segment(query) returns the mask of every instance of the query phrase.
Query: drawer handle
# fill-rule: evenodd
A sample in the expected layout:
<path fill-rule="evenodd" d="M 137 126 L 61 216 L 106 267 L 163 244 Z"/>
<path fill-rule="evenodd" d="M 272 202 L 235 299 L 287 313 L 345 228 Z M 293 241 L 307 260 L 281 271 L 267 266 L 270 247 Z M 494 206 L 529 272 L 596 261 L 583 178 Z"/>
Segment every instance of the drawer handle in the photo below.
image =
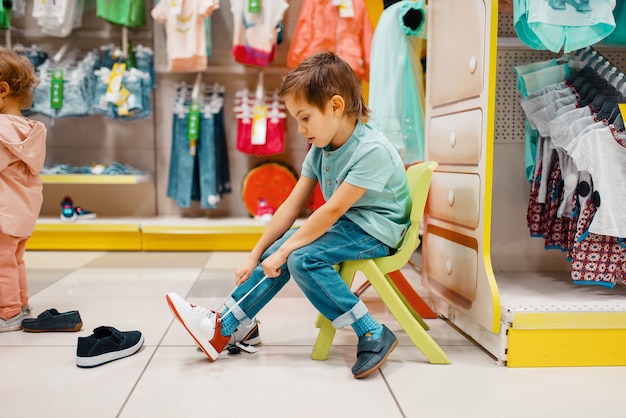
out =
<path fill-rule="evenodd" d="M 455 132 L 451 132 L 449 138 L 449 140 L 451 148 L 454 148 L 456 144 L 456 136 Z"/>
<path fill-rule="evenodd" d="M 453 268 L 452 261 L 449 259 L 447 259 L 446 262 L 446 271 L 448 275 L 451 275 L 452 273 Z"/>
<path fill-rule="evenodd" d="M 455 196 L 454 191 L 450 190 L 448 194 L 448 200 L 449 206 L 453 206 L 455 202 Z"/>
<path fill-rule="evenodd" d="M 475 56 L 472 56 L 469 61 L 469 69 L 470 73 L 474 74 L 477 68 L 477 60 Z"/>

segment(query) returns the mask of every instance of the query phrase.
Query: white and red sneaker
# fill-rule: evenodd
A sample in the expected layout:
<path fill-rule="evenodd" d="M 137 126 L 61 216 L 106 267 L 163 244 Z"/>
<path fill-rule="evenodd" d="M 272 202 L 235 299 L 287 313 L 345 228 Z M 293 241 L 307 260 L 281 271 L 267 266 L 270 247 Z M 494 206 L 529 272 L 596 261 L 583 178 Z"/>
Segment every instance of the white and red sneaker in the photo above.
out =
<path fill-rule="evenodd" d="M 166 299 L 171 310 L 176 317 L 181 323 L 211 361 L 215 361 L 221 352 L 228 344 L 231 338 L 230 336 L 222 336 L 221 329 L 221 317 L 220 313 L 204 308 L 188 302 L 175 293 L 171 292 L 166 295 Z"/>

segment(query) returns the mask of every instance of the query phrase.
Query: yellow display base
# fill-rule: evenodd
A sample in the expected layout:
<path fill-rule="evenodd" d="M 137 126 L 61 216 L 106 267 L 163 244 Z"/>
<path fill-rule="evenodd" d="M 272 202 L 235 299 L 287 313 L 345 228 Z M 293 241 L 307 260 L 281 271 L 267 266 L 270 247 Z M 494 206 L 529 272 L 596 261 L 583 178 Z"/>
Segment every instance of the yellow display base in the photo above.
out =
<path fill-rule="evenodd" d="M 64 224 L 53 223 L 49 224 L 37 224 L 33 234 L 27 242 L 26 250 L 84 250 L 97 251 L 110 250 L 129 251 L 142 249 L 141 232 L 138 224 Z"/>
<path fill-rule="evenodd" d="M 142 226 L 142 247 L 144 251 L 250 251 L 259 239 L 266 226 Z"/>
<path fill-rule="evenodd" d="M 524 330 L 508 329 L 507 366 L 512 368 L 519 367 L 586 366 L 626 366 L 626 329 L 556 329 Z"/>

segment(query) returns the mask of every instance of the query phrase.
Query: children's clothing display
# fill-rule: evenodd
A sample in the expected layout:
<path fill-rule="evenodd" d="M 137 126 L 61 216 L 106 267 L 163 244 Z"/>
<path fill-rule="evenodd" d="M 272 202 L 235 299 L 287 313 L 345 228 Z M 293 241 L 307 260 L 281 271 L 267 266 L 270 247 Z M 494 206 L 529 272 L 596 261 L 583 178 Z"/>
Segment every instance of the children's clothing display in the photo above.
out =
<path fill-rule="evenodd" d="M 284 102 L 278 98 L 277 92 L 271 96 L 258 98 L 254 95 L 249 94 L 249 90 L 245 89 L 236 94 L 235 114 L 237 119 L 237 139 L 236 144 L 237 150 L 243 153 L 259 156 L 269 156 L 282 153 L 284 149 L 284 145 L 286 129 L 285 122 L 286 116 Z"/>
<path fill-rule="evenodd" d="M 120 25 L 134 28 L 142 26 L 146 23 L 145 0 L 118 0 L 114 1 L 106 0 L 97 0 L 97 16 L 109 22 Z"/>
<path fill-rule="evenodd" d="M 254 2 L 247 0 L 231 0 L 231 9 L 233 16 L 233 41 L 232 54 L 236 62 L 244 64 L 259 66 L 268 66 L 274 59 L 279 31 L 278 27 L 289 4 L 284 0 L 261 0 Z"/>
<path fill-rule="evenodd" d="M 70 35 L 73 30 L 81 26 L 83 15 L 85 2 L 73 0 L 38 0 L 33 3 L 33 10 L 32 15 L 36 20 L 44 34 L 55 37 L 60 37 L 64 38 Z"/>
<path fill-rule="evenodd" d="M 288 68 L 294 68 L 306 58 L 318 52 L 325 51 L 332 51 L 348 62 L 359 78 L 365 81 L 369 81 L 370 63 L 370 55 L 373 33 L 372 26 L 364 0 L 342 0 L 338 2 L 331 0 L 303 0 L 298 17 L 297 25 L 291 39 L 291 43 L 287 58 L 287 64 Z"/>
<path fill-rule="evenodd" d="M 622 87 L 619 83 L 624 78 L 610 77 L 618 71 L 600 55 L 589 49 L 577 52 L 568 64 L 576 70 L 561 82 L 549 84 L 527 95 L 520 101 L 531 128 L 537 130 L 538 138 L 527 218 L 531 236 L 544 238 L 546 249 L 556 248 L 566 252 L 572 263 L 571 277 L 574 283 L 614 287 L 617 282 L 626 280 L 626 219 L 621 208 L 626 204 L 626 191 L 615 179 L 626 178 L 626 135 L 622 117 L 617 106 Z M 535 72 L 549 70 L 554 67 L 546 67 Z"/>
<path fill-rule="evenodd" d="M 405 164 L 409 165 L 424 159 L 424 77 L 421 59 L 426 33 L 426 6 L 423 0 L 416 1 L 400 1 L 384 9 L 376 28 L 372 41 L 369 100 L 369 106 L 372 111 L 371 124 L 383 132 L 398 151 Z M 413 28 L 407 25 L 404 19 L 409 13 L 418 13 L 417 26 Z"/>
<path fill-rule="evenodd" d="M 195 101 L 192 96 L 193 88 L 183 83 L 177 87 L 177 94 L 173 105 L 172 150 L 170 163 L 167 196 L 175 200 L 178 206 L 184 208 L 190 207 L 192 201 L 200 201 L 200 208 L 215 209 L 223 194 L 230 193 L 231 189 L 224 123 L 223 101 L 224 89 L 221 85 L 208 86 L 198 85 L 199 94 Z M 191 126 L 196 126 L 192 131 Z"/>
<path fill-rule="evenodd" d="M 168 72 L 194 72 L 207 70 L 207 46 L 205 34 L 205 18 L 211 15 L 219 6 L 219 2 L 212 0 L 187 0 L 179 2 L 165 1 L 161 1 L 152 9 L 151 14 L 154 20 L 165 25 L 167 41 Z"/>
<path fill-rule="evenodd" d="M 567 2 L 563 0 L 514 0 L 514 27 L 519 38 L 524 44 L 534 49 L 558 52 L 562 49 L 567 53 L 598 43 L 612 33 L 616 26 L 611 3 L 605 0 L 581 0 L 577 2 Z"/>

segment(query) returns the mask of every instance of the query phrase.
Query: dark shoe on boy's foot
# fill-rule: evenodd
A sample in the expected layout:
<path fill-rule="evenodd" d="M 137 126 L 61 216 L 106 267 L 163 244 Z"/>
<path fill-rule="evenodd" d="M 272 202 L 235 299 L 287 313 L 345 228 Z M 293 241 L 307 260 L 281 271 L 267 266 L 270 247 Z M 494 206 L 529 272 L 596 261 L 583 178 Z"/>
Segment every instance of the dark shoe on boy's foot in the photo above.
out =
<path fill-rule="evenodd" d="M 397 340 L 394 334 L 384 325 L 381 337 L 377 339 L 370 334 L 359 337 L 357 349 L 357 360 L 355 364 L 352 368 L 352 372 L 355 378 L 362 378 L 367 376 L 379 369 L 386 360 L 389 355 L 397 345 Z"/>
<path fill-rule="evenodd" d="M 113 327 L 107 326 L 101 326 L 93 330 L 93 334 L 87 337 L 78 337 L 76 364 L 78 367 L 87 368 L 94 367 L 135 354 L 142 347 L 144 340 L 142 333 L 139 331 L 128 331 L 122 332 Z"/>
<path fill-rule="evenodd" d="M 171 310 L 176 317 L 181 323 L 211 361 L 215 361 L 222 350 L 226 347 L 230 340 L 230 336 L 222 336 L 221 329 L 222 329 L 220 313 L 189 303 L 177 294 L 172 292 L 166 295 L 166 299 Z"/>
<path fill-rule="evenodd" d="M 79 312 L 75 310 L 62 313 L 59 313 L 57 309 L 51 308 L 38 315 L 37 318 L 25 318 L 22 322 L 22 327 L 25 332 L 72 332 L 81 331 L 83 324 Z"/>

